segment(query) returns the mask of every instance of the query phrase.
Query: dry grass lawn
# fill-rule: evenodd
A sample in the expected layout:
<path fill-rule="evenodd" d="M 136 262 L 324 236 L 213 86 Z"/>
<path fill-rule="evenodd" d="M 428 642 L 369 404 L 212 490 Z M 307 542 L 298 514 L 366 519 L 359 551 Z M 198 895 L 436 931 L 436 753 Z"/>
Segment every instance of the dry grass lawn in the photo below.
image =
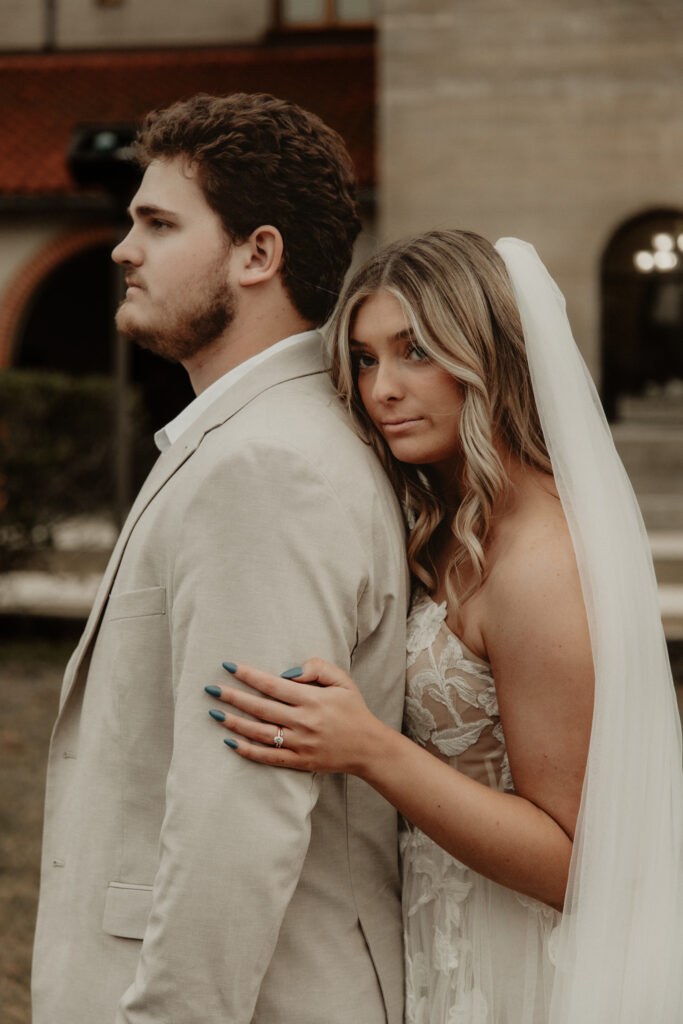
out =
<path fill-rule="evenodd" d="M 4 1024 L 30 1024 L 29 978 L 38 886 L 46 757 L 50 735 L 56 712 L 63 667 L 74 644 L 31 640 L 12 642 L 0 639 L 0 935 L 4 937 L 0 945 L 0 1018 Z"/>

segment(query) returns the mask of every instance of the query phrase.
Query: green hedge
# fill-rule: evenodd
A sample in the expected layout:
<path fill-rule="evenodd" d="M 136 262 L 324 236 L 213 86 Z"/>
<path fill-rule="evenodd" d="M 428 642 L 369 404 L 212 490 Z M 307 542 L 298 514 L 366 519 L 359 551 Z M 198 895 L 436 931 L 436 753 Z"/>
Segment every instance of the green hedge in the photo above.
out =
<path fill-rule="evenodd" d="M 114 499 L 114 386 L 112 378 L 99 376 L 73 377 L 50 371 L 7 370 L 0 373 L 0 570 L 8 568 L 31 551 L 51 543 L 51 531 L 56 523 L 73 514 L 88 514 L 111 510 Z M 139 401 L 134 399 L 131 414 L 135 433 L 141 420 Z"/>

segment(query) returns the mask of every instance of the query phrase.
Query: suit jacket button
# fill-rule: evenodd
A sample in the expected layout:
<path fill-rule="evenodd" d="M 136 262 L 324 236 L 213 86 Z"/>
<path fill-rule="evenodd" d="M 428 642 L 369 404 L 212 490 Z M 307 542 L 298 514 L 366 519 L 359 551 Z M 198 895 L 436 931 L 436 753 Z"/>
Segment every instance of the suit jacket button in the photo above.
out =
<path fill-rule="evenodd" d="M 66 865 L 65 864 L 64 860 L 60 859 L 53 859 L 52 864 L 53 867 L 63 867 Z"/>

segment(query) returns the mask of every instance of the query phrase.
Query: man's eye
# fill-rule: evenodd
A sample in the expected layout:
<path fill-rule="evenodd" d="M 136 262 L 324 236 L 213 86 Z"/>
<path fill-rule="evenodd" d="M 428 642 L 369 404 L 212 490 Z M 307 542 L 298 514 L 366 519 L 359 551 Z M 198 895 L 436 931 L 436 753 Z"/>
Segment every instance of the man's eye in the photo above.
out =
<path fill-rule="evenodd" d="M 170 227 L 168 223 L 155 218 L 150 220 L 150 225 L 152 229 L 156 231 Z"/>

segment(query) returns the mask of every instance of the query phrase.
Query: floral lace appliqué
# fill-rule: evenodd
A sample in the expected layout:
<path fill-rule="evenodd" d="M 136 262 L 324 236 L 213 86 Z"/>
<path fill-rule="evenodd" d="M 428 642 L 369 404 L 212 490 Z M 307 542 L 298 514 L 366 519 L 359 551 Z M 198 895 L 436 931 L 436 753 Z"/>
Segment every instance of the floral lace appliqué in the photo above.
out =
<path fill-rule="evenodd" d="M 439 632 L 442 624 L 445 620 L 447 609 L 445 601 L 438 605 L 426 598 L 415 605 L 408 618 L 407 627 L 406 649 L 408 656 L 408 664 L 412 663 L 410 658 L 411 654 L 417 654 L 431 646 Z"/>
<path fill-rule="evenodd" d="M 405 731 L 415 740 L 468 774 L 466 765 L 456 761 L 481 742 L 489 753 L 490 769 L 481 781 L 499 788 L 500 780 L 491 776 L 499 773 L 493 765 L 497 760 L 499 769 L 505 752 L 494 683 L 489 666 L 472 656 L 446 625 L 446 603 L 436 604 L 426 596 L 416 599 L 408 623 L 408 679 L 405 714 Z"/>
<path fill-rule="evenodd" d="M 523 985 L 527 951 L 532 947 L 539 950 L 538 977 L 548 978 L 559 917 L 552 909 L 490 882 L 454 858 L 416 828 L 407 826 L 401 837 L 406 968 L 406 1024 L 521 1024 L 517 1009 L 500 1016 L 498 966 L 502 977 Z M 495 789 L 514 791 L 491 667 L 471 653 L 446 625 L 446 603 L 438 605 L 422 594 L 414 602 L 408 622 L 407 690 L 404 726 L 408 735 L 435 755 L 468 776 Z M 524 1024 L 536 1024 L 547 1019 L 546 1007 L 537 1001 L 542 995 L 530 995 Z M 541 982 L 533 991 L 542 994 L 548 987 Z"/>

